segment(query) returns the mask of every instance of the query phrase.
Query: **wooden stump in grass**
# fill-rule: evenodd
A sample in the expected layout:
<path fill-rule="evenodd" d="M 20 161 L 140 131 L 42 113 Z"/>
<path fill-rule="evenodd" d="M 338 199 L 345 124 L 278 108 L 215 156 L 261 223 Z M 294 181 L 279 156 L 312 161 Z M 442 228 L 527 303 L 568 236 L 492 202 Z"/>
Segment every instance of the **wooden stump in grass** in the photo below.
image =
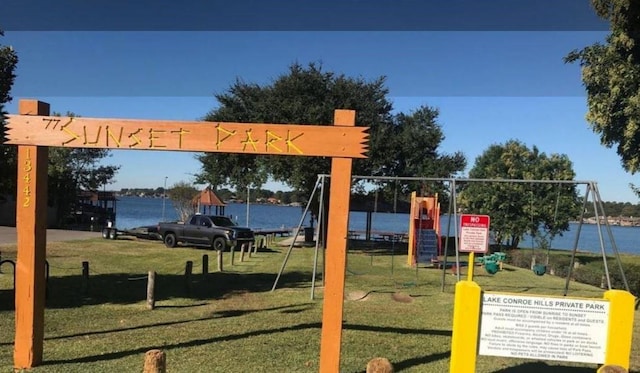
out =
<path fill-rule="evenodd" d="M 617 365 L 604 365 L 597 370 L 598 373 L 626 373 L 629 371 L 628 370 L 621 366 Z"/>
<path fill-rule="evenodd" d="M 370 359 L 366 367 L 366 373 L 394 373 L 394 369 L 392 365 L 388 359 L 380 357 Z"/>
<path fill-rule="evenodd" d="M 145 357 L 143 373 L 166 373 L 166 356 L 164 352 L 158 349 L 154 349 L 146 352 Z"/>

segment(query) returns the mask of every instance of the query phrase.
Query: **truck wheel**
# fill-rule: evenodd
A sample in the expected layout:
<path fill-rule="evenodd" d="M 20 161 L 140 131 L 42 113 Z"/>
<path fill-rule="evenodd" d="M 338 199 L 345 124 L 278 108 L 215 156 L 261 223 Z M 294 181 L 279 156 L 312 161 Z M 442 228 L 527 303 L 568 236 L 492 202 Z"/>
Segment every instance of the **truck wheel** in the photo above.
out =
<path fill-rule="evenodd" d="M 111 228 L 113 229 L 110 229 L 109 235 L 109 239 L 110 239 L 114 240 L 117 239 L 117 232 L 115 228 Z"/>
<path fill-rule="evenodd" d="M 169 233 L 165 235 L 164 240 L 165 246 L 169 248 L 173 248 L 176 247 L 177 241 L 176 243 L 176 238 L 175 234 L 171 233 Z"/>
<path fill-rule="evenodd" d="M 104 239 L 108 239 L 109 237 L 110 232 L 110 228 L 103 228 L 102 231 L 102 238 Z"/>
<path fill-rule="evenodd" d="M 216 237 L 213 242 L 212 246 L 214 250 L 219 251 L 224 251 L 226 248 L 226 242 L 225 238 L 221 237 Z"/>

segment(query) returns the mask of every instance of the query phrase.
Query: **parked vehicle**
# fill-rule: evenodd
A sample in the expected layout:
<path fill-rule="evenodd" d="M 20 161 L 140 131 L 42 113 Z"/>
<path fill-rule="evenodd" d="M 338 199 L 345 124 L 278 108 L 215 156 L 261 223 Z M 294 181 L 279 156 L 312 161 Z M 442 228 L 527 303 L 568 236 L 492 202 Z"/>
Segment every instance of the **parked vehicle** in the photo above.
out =
<path fill-rule="evenodd" d="M 158 224 L 158 232 L 162 238 L 166 246 L 170 248 L 176 247 L 180 243 L 191 245 L 204 246 L 217 250 L 226 250 L 234 246 L 236 247 L 244 243 L 249 243 L 254 241 L 254 233 L 250 228 L 237 226 L 230 218 L 224 216 L 195 214 L 190 216 L 185 222 L 162 222 Z"/>

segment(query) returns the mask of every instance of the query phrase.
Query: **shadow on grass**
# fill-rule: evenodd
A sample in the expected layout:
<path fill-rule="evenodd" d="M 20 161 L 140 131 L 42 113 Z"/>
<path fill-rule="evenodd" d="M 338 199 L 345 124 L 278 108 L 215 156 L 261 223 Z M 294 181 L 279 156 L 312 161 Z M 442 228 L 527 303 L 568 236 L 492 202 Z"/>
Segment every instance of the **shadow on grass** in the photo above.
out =
<path fill-rule="evenodd" d="M 257 336 L 309 329 L 315 329 L 320 332 L 321 322 L 314 322 L 276 328 L 259 330 L 242 333 L 188 341 L 163 345 L 163 349 L 167 350 L 200 346 L 218 342 L 238 340 Z M 43 362 L 43 366 L 52 365 L 87 363 L 120 359 L 128 356 L 144 354 L 151 349 L 157 348 L 157 346 L 147 346 L 129 350 L 62 360 L 51 360 Z M 450 336 L 452 332 L 446 330 L 416 329 L 381 327 L 367 325 L 345 324 L 344 329 L 398 334 L 439 335 Z M 447 352 L 423 357 L 410 359 L 394 364 L 399 369 L 405 369 L 416 365 L 423 364 L 448 357 L 451 353 Z M 237 316 L 250 312 L 255 312 L 277 310 L 284 312 L 297 307 L 306 307 L 310 305 L 297 305 L 244 311 L 240 311 L 236 314 L 232 311 L 226 311 L 222 317 Z M 195 321 L 200 321 L 218 317 L 215 313 L 210 318 L 205 318 L 142 326 L 114 331 L 121 331 L 185 323 Z M 55 338 L 68 338 L 93 334 L 110 333 L 107 331 L 65 336 Z"/>
<path fill-rule="evenodd" d="M 270 329 L 258 330 L 249 332 L 203 339 L 198 339 L 184 342 L 169 344 L 164 344 L 162 348 L 165 350 L 169 350 L 177 348 L 186 348 L 200 346 L 218 342 L 238 340 L 264 335 L 294 331 L 308 329 L 320 329 L 321 323 L 305 323 L 296 325 Z M 66 364 L 89 363 L 93 362 L 114 360 L 134 355 L 141 355 L 152 349 L 157 348 L 157 346 L 147 346 L 130 350 L 87 356 L 73 359 L 59 360 L 52 360 L 43 362 L 43 366 L 52 365 Z"/>
<path fill-rule="evenodd" d="M 110 303 L 117 304 L 129 304 L 147 300 L 147 273 L 137 274 L 98 274 L 90 276 L 88 282 L 84 285 L 82 276 L 78 275 L 48 278 L 46 308 L 71 308 L 86 305 L 93 305 Z M 155 283 L 155 299 L 157 307 L 162 307 L 162 301 L 174 298 L 186 298 L 196 300 L 208 300 L 224 298 L 235 294 L 249 292 L 265 292 L 271 290 L 277 274 L 267 273 L 241 273 L 227 271 L 205 274 L 192 274 L 189 282 L 183 274 L 156 274 Z M 307 287 L 312 277 L 312 272 L 284 272 L 278 282 L 278 288 L 288 288 Z M 14 310 L 14 293 L 12 289 L 2 289 L 0 293 L 0 310 Z"/>

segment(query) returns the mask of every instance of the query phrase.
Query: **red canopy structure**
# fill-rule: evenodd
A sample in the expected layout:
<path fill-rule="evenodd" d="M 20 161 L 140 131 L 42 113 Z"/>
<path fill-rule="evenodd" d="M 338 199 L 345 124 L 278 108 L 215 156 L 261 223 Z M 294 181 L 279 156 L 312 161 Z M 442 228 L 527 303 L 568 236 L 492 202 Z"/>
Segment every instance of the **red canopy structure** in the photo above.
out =
<path fill-rule="evenodd" d="M 207 187 L 191 200 L 194 207 L 197 207 L 197 211 L 200 212 L 202 207 L 202 213 L 206 213 L 211 214 L 211 207 L 214 206 L 215 208 L 215 215 L 225 215 L 224 210 L 226 205 L 214 191 L 209 187 Z"/>

